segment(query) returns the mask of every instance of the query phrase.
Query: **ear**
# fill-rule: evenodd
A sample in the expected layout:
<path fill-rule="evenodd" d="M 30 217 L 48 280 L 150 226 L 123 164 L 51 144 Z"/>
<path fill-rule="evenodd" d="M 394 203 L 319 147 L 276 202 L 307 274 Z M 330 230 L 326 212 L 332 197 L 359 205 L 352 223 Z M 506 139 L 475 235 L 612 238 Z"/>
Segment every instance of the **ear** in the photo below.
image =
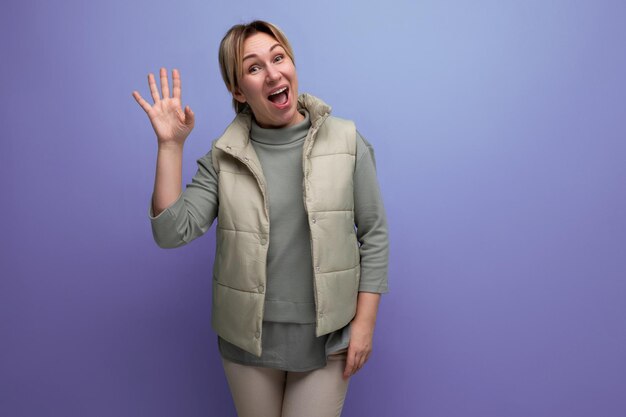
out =
<path fill-rule="evenodd" d="M 246 103 L 246 99 L 244 95 L 239 89 L 240 88 L 235 88 L 235 89 L 232 94 L 234 99 L 243 104 L 244 103 Z"/>

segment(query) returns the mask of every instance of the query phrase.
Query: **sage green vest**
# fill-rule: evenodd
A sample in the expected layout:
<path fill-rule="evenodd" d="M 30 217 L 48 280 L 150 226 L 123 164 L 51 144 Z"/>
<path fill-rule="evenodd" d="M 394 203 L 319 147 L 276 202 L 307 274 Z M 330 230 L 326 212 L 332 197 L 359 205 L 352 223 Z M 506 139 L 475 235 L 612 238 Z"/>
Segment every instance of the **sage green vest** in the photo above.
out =
<path fill-rule="evenodd" d="M 214 142 L 212 150 L 213 165 L 218 175 L 219 193 L 219 206 L 212 292 L 212 326 L 219 336 L 231 343 L 257 356 L 261 356 L 261 345 L 266 279 L 266 263 L 270 232 L 268 201 L 266 193 L 266 183 L 259 160 L 250 141 L 251 114 L 246 111 L 238 114 L 221 137 Z M 297 105 L 308 110 L 312 124 L 303 146 L 303 198 L 309 221 L 314 275 L 314 289 L 316 312 L 316 337 L 330 333 L 347 325 L 355 315 L 360 273 L 360 256 L 354 221 L 353 180 L 356 151 L 356 129 L 353 122 L 330 116 L 330 107 L 311 95 L 301 94 Z"/>

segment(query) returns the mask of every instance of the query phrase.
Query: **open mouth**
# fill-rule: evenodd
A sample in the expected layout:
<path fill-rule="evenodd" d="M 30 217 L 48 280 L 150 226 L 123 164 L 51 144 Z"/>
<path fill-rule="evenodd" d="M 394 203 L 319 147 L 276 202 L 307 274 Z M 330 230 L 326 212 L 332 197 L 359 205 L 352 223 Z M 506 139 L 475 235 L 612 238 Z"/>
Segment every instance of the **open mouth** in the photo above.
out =
<path fill-rule="evenodd" d="M 282 105 L 286 104 L 288 100 L 289 88 L 285 86 L 275 91 L 271 94 L 268 97 L 268 101 L 269 100 L 273 103 L 278 105 Z"/>

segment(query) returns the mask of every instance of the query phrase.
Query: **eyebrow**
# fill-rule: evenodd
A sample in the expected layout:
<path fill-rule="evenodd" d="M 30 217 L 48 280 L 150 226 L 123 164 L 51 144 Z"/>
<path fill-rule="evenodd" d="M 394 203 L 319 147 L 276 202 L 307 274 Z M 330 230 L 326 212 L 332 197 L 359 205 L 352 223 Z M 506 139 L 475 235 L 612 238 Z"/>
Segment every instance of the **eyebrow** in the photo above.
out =
<path fill-rule="evenodd" d="M 256 54 L 249 54 L 245 56 L 244 56 L 242 60 L 242 62 L 249 58 L 258 57 L 258 55 Z M 270 52 L 277 47 L 282 47 L 282 45 L 278 43 L 276 43 L 269 49 L 269 53 Z"/>

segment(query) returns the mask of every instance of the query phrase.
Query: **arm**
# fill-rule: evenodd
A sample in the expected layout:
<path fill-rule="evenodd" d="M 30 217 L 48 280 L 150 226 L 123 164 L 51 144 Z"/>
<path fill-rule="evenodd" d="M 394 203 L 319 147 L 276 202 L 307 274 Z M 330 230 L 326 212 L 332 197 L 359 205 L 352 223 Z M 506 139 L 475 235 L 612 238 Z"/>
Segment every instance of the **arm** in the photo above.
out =
<path fill-rule="evenodd" d="M 198 170 L 190 185 L 181 194 L 182 170 L 182 156 L 184 143 L 194 126 L 195 117 L 189 106 L 182 109 L 182 91 L 180 74 L 176 68 L 172 70 L 173 90 L 170 94 L 166 68 L 160 68 L 161 93 L 159 91 L 153 73 L 148 74 L 148 82 L 153 104 L 148 103 L 136 90 L 132 95 L 148 116 L 157 137 L 158 149 L 154 188 L 149 210 L 153 236 L 157 244 L 163 248 L 177 247 L 189 242 L 204 233 L 210 226 L 216 216 L 217 206 L 217 177 L 212 167 L 210 156 L 198 160 Z"/>
<path fill-rule="evenodd" d="M 344 371 L 344 378 L 348 378 L 360 369 L 368 359 L 371 353 L 373 336 L 381 294 L 388 292 L 387 278 L 388 258 L 388 235 L 386 217 L 376 175 L 375 161 L 372 147 L 358 134 L 357 141 L 357 160 L 354 180 L 355 222 L 357 229 L 357 237 L 360 243 L 361 265 L 361 275 L 356 314 L 351 323 L 351 330 L 346 367 Z"/>
<path fill-rule="evenodd" d="M 152 202 L 153 212 L 155 216 L 159 214 L 174 203 L 181 194 L 183 147 L 178 145 L 168 146 L 164 145 L 160 145 L 158 149 L 155 179 Z"/>
<path fill-rule="evenodd" d="M 156 200 L 156 195 L 153 196 L 150 206 L 149 216 L 155 242 L 162 248 L 173 248 L 181 246 L 204 234 L 210 227 L 217 215 L 219 203 L 218 198 L 218 178 L 212 163 L 212 150 L 203 157 L 197 160 L 198 169 L 192 180 L 182 193 L 178 190 L 178 195 L 174 196 L 174 201 L 155 216 L 152 205 Z M 155 209 L 158 204 L 154 203 Z"/>
<path fill-rule="evenodd" d="M 182 97 L 182 86 L 180 74 L 176 68 L 172 70 L 173 91 L 170 97 L 169 85 L 166 68 L 160 68 L 161 93 L 159 91 L 153 73 L 148 74 L 148 82 L 153 104 L 148 103 L 136 90 L 132 95 L 148 116 L 157 137 L 158 149 L 157 163 L 153 196 L 153 204 L 152 208 L 157 215 L 177 199 L 181 192 L 182 170 L 182 155 L 184 143 L 195 124 L 195 116 L 188 105 L 183 112 L 181 107 Z"/>

